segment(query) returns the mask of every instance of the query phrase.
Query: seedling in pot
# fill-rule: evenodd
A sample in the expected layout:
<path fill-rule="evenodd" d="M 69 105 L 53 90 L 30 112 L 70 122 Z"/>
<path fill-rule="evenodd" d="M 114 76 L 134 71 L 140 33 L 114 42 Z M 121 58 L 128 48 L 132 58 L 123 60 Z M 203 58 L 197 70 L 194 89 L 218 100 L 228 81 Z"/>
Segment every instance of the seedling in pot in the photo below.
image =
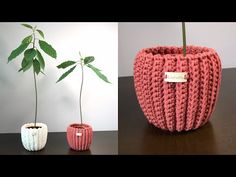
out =
<path fill-rule="evenodd" d="M 42 30 L 38 29 L 37 26 L 32 26 L 28 24 L 22 24 L 22 25 L 30 30 L 30 34 L 24 38 L 23 39 L 20 44 L 17 48 L 13 50 L 8 58 L 8 64 L 11 60 L 12 61 L 22 54 L 23 52 L 23 58 L 21 64 L 21 68 L 17 71 L 22 72 L 24 72 L 29 71 L 32 67 L 33 71 L 34 82 L 35 92 L 35 99 L 36 103 L 35 104 L 35 108 L 34 125 L 27 128 L 35 128 L 37 129 L 41 127 L 36 126 L 37 119 L 38 99 L 37 86 L 36 75 L 43 74 L 44 74 L 45 65 L 45 61 L 40 51 L 42 50 L 45 53 L 51 57 L 56 59 L 57 55 L 56 50 L 49 44 L 44 40 L 45 36 Z"/>
<path fill-rule="evenodd" d="M 104 74 L 102 74 L 101 70 L 91 64 L 95 59 L 94 56 L 92 56 L 82 57 L 80 53 L 80 59 L 77 61 L 71 61 L 73 60 L 66 61 L 57 66 L 57 68 L 62 69 L 66 69 L 64 68 L 72 67 L 66 71 L 58 80 L 57 82 L 61 81 L 62 80 L 75 70 L 75 68 L 80 66 L 81 70 L 81 78 L 82 76 L 80 91 L 79 99 L 80 113 L 80 122 L 79 124 L 75 123 L 72 124 L 67 127 L 67 140 L 69 145 L 73 150 L 80 151 L 88 150 L 92 142 L 93 132 L 93 130 L 91 126 L 83 123 L 82 106 L 81 99 L 82 101 L 82 94 L 84 78 L 84 67 L 91 69 L 99 78 L 108 83 L 110 83 L 107 78 Z"/>
<path fill-rule="evenodd" d="M 81 79 L 82 77 L 81 83 L 79 99 L 80 111 L 80 123 L 83 124 L 82 108 L 82 104 L 81 102 L 82 98 L 82 94 L 84 79 L 84 67 L 86 67 L 93 71 L 99 78 L 108 83 L 110 83 L 106 76 L 103 74 L 102 74 L 101 70 L 91 64 L 95 59 L 94 56 L 92 56 L 82 57 L 81 55 L 79 51 L 80 59 L 77 61 L 69 60 L 64 62 L 57 66 L 58 69 L 65 69 L 69 67 L 72 67 L 68 70 L 63 74 L 62 73 L 61 77 L 56 81 L 59 82 L 65 78 L 71 73 L 72 73 L 77 66 L 80 66 L 81 70 Z"/>

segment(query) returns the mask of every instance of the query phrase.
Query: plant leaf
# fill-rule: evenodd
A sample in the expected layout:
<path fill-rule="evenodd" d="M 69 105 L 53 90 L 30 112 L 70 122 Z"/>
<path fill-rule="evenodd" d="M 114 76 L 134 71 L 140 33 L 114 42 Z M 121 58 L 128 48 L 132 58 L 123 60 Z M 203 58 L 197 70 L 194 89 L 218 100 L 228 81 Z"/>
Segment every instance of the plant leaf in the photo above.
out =
<path fill-rule="evenodd" d="M 22 40 L 22 43 L 31 43 L 32 41 L 32 35 L 30 35 L 26 37 Z"/>
<path fill-rule="evenodd" d="M 37 53 L 35 49 L 33 48 L 29 49 L 28 49 L 24 52 L 24 56 L 27 62 L 32 61 L 34 57 L 35 57 Z"/>
<path fill-rule="evenodd" d="M 42 73 L 43 75 L 47 75 L 42 71 L 39 72 Z"/>
<path fill-rule="evenodd" d="M 23 71 L 24 72 L 31 68 L 31 67 L 33 63 L 32 60 L 30 63 L 29 61 L 23 69 L 22 67 Z"/>
<path fill-rule="evenodd" d="M 29 43 L 22 43 L 19 47 L 12 51 L 9 57 L 8 58 L 8 62 L 9 62 L 15 58 L 23 52 L 29 45 Z"/>
<path fill-rule="evenodd" d="M 76 67 L 78 65 L 75 66 L 71 68 L 63 74 L 62 75 L 57 81 L 56 83 L 60 81 L 70 74 Z"/>
<path fill-rule="evenodd" d="M 100 72 L 101 70 L 97 68 L 90 64 L 87 64 L 89 65 L 85 65 L 87 66 L 93 70 L 99 78 L 108 83 L 110 83 L 105 75 Z"/>
<path fill-rule="evenodd" d="M 25 57 L 24 57 L 21 63 L 21 67 L 24 68 L 27 64 L 28 62 Z"/>
<path fill-rule="evenodd" d="M 17 71 L 20 72 L 24 69 L 22 68 L 21 68 Z"/>
<path fill-rule="evenodd" d="M 53 58 L 56 58 L 57 56 L 56 50 L 49 44 L 47 42 L 40 40 L 39 41 L 39 45 L 42 50 L 47 54 Z"/>
<path fill-rule="evenodd" d="M 40 64 L 40 66 L 44 71 L 45 66 L 45 62 L 40 52 L 38 51 L 40 50 L 36 50 L 37 54 L 37 58 Z"/>
<path fill-rule="evenodd" d="M 27 24 L 20 24 L 23 26 L 28 28 L 33 29 L 33 27 L 31 25 Z"/>
<path fill-rule="evenodd" d="M 94 61 L 96 59 L 92 56 L 87 56 L 89 57 L 85 57 L 84 62 L 85 65 Z"/>
<path fill-rule="evenodd" d="M 36 31 L 43 37 L 41 38 L 44 38 L 44 34 L 41 30 L 37 29 Z"/>
<path fill-rule="evenodd" d="M 87 64 L 88 67 L 92 69 L 93 68 L 98 71 L 103 71 L 99 69 L 90 64 Z"/>
<path fill-rule="evenodd" d="M 63 68 L 64 69 L 65 68 L 72 65 L 76 64 L 76 62 L 74 61 L 69 60 L 67 61 L 66 61 L 57 66 L 57 68 L 60 68 L 58 69 Z"/>
<path fill-rule="evenodd" d="M 40 72 L 40 64 L 38 60 L 34 59 L 33 62 L 34 72 L 38 75 Z"/>
<path fill-rule="evenodd" d="M 27 71 L 32 65 L 33 64 L 32 60 L 28 61 L 26 61 L 28 60 L 24 57 L 22 61 L 21 66 L 22 67 L 18 72 L 22 71 L 23 69 L 23 72 Z"/>

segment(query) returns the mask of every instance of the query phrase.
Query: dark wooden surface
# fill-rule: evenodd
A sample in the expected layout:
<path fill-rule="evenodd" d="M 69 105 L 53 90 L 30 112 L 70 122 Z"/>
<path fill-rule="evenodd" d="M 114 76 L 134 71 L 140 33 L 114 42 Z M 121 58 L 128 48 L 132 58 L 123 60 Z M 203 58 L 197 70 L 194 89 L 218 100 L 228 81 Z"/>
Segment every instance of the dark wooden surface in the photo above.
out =
<path fill-rule="evenodd" d="M 10 134 L 0 134 L 0 155 L 91 155 L 114 155 L 118 154 L 118 135 L 117 131 L 104 131 L 102 132 L 94 132 L 93 137 L 93 141 L 91 146 L 89 150 L 80 152 L 72 150 L 71 150 L 67 143 L 66 137 L 66 133 L 65 132 L 55 133 L 49 133 L 48 135 L 47 144 L 46 144 L 45 148 L 40 151 L 34 152 L 32 152 L 25 150 L 21 142 L 21 138 L 20 134 L 16 133 Z"/>
<path fill-rule="evenodd" d="M 165 132 L 155 127 L 148 123 L 137 101 L 133 84 L 133 77 L 127 77 L 119 78 L 119 136 L 118 138 L 119 146 L 118 150 L 119 154 L 236 154 L 236 68 L 234 69 L 224 69 L 222 75 L 222 82 L 219 96 L 216 108 L 210 120 L 206 125 L 199 129 L 192 131 L 180 133 L 171 133 Z"/>

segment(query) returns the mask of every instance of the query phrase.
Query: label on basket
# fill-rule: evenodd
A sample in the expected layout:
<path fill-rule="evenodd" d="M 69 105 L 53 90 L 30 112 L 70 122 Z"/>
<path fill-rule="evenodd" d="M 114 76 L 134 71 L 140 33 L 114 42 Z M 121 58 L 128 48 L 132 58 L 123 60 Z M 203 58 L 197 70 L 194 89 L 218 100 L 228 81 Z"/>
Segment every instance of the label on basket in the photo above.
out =
<path fill-rule="evenodd" d="M 82 133 L 78 133 L 80 132 L 76 133 L 76 136 L 80 136 L 78 137 L 82 136 Z"/>
<path fill-rule="evenodd" d="M 187 82 L 187 72 L 165 72 L 165 76 L 164 81 L 167 82 Z"/>

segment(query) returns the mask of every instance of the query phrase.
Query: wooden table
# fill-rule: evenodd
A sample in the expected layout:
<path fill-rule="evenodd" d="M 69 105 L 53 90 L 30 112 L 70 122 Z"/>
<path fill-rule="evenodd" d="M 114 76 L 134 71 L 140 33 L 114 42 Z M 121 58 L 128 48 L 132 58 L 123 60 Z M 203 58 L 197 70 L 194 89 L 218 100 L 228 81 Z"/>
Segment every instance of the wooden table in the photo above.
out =
<path fill-rule="evenodd" d="M 211 121 L 201 128 L 194 131 L 179 133 L 171 133 L 165 132 L 155 127 L 148 123 L 137 101 L 133 84 L 133 77 L 127 77 L 119 78 L 119 135 L 118 139 L 119 145 L 119 154 L 236 154 L 236 68 L 234 69 L 224 69 L 222 75 L 222 81 L 217 106 L 210 120 Z"/>
<path fill-rule="evenodd" d="M 40 151 L 34 152 L 32 152 L 25 150 L 21 142 L 21 138 L 20 134 L 16 133 L 10 134 L 0 134 L 0 155 L 91 155 L 114 155 L 118 154 L 118 135 L 117 131 L 102 131 L 98 132 L 94 132 L 93 137 L 93 141 L 90 150 L 80 152 L 76 151 L 70 149 L 67 143 L 66 137 L 66 133 L 65 132 L 55 133 L 49 133 L 48 136 L 47 144 L 46 144 L 45 148 Z"/>

